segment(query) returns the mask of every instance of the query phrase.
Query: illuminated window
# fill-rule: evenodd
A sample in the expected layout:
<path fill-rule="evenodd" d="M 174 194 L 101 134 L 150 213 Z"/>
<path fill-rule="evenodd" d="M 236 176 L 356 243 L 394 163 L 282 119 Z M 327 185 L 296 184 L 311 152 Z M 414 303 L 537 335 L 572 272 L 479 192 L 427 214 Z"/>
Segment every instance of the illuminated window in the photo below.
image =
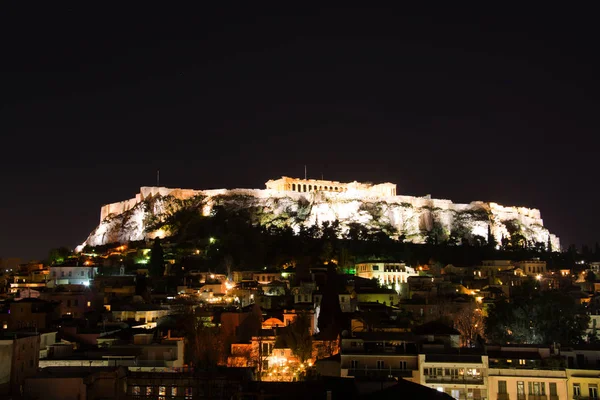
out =
<path fill-rule="evenodd" d="M 546 394 L 545 387 L 545 382 L 528 382 L 528 387 L 529 395 L 541 396 Z"/>
<path fill-rule="evenodd" d="M 173 397 L 177 396 L 177 388 L 176 386 L 172 386 L 171 389 L 171 396 Z"/>
<path fill-rule="evenodd" d="M 153 387 L 151 386 L 147 386 L 146 389 L 146 396 L 151 396 L 153 393 Z"/>
<path fill-rule="evenodd" d="M 192 395 L 193 391 L 191 387 L 186 387 L 185 390 L 185 398 L 186 400 L 190 400 L 192 399 Z"/>
<path fill-rule="evenodd" d="M 88 301 L 87 303 L 87 307 L 91 307 L 91 301 Z"/>
<path fill-rule="evenodd" d="M 141 395 L 141 390 L 140 386 L 133 386 L 132 389 L 132 395 L 137 395 L 137 396 Z"/>

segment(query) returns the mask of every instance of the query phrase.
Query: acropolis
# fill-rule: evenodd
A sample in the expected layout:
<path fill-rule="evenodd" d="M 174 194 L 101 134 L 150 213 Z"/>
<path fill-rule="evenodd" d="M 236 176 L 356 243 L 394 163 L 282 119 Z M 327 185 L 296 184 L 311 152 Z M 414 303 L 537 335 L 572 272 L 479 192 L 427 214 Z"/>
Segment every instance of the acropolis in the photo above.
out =
<path fill-rule="evenodd" d="M 503 206 L 493 202 L 475 201 L 465 204 L 455 203 L 447 199 L 436 199 L 428 195 L 421 196 L 399 195 L 395 184 L 389 182 L 374 184 L 354 181 L 348 183 L 326 180 L 283 177 L 266 181 L 266 189 L 213 189 L 205 190 L 159 187 L 141 187 L 139 193 L 130 199 L 101 206 L 100 223 L 82 245 L 99 245 L 115 242 L 123 242 L 168 236 L 172 233 L 160 230 L 152 232 L 147 229 L 146 223 L 148 215 L 160 216 L 166 211 L 182 207 L 180 201 L 195 198 L 202 202 L 201 213 L 208 216 L 215 205 L 237 208 L 250 207 L 261 212 L 257 217 L 258 223 L 266 225 L 273 224 L 286 225 L 298 232 L 301 226 L 307 227 L 326 222 L 339 221 L 342 233 L 348 231 L 350 224 L 360 224 L 369 229 L 380 229 L 385 225 L 412 243 L 424 243 L 429 232 L 434 229 L 446 239 L 457 226 L 472 239 L 487 238 L 490 231 L 497 243 L 517 232 L 529 242 L 551 245 L 553 249 L 560 249 L 560 239 L 549 232 L 544 226 L 540 211 L 534 208 Z"/>

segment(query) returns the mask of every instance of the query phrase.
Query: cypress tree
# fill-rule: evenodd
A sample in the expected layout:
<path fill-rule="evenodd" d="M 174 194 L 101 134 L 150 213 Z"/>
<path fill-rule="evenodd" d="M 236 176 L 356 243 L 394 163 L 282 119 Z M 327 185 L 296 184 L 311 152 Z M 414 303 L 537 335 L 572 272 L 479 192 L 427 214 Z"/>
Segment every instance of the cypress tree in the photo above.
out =
<path fill-rule="evenodd" d="M 161 238 L 157 237 L 154 242 L 151 250 L 151 254 L 149 262 L 149 271 L 152 277 L 159 277 L 164 275 L 164 252 L 161 245 L 160 239 Z"/>

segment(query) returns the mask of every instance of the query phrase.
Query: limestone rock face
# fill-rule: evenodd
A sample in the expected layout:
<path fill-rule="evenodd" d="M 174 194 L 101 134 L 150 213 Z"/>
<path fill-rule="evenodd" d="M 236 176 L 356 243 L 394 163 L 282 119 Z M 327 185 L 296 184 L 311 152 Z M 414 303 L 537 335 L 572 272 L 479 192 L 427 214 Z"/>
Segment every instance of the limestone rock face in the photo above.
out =
<path fill-rule="evenodd" d="M 194 205 L 203 215 L 209 215 L 214 207 L 218 205 L 233 209 L 247 208 L 251 210 L 255 222 L 262 225 L 291 226 L 296 232 L 303 226 L 307 227 L 325 222 L 339 221 L 343 234 L 347 232 L 352 224 L 359 224 L 368 229 L 384 232 L 395 238 L 401 236 L 408 242 L 422 243 L 433 236 L 441 242 L 457 235 L 468 240 L 487 240 L 489 226 L 497 244 L 517 234 L 530 245 L 550 243 L 554 251 L 560 250 L 559 238 L 552 234 L 544 227 L 539 210 L 520 207 L 505 207 L 495 203 L 474 201 L 468 204 L 456 204 L 448 200 L 432 199 L 428 197 L 398 196 L 379 196 L 349 191 L 340 193 L 314 191 L 306 193 L 268 189 L 245 189 L 195 190 L 158 187 L 142 187 L 139 194 L 133 199 L 102 206 L 100 223 L 78 249 L 86 245 L 95 246 L 111 243 L 133 241 L 168 236 L 174 233 L 164 229 L 152 230 L 150 223 L 182 208 Z"/>

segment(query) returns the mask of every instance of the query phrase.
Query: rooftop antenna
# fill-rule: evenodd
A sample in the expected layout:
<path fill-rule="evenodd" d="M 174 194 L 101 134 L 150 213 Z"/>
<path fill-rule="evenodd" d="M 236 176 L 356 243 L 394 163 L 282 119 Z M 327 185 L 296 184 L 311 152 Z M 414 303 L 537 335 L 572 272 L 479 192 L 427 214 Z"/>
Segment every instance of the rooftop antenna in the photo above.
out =
<path fill-rule="evenodd" d="M 159 181 L 160 179 L 160 172 L 161 171 L 157 170 L 157 187 L 160 187 Z"/>

